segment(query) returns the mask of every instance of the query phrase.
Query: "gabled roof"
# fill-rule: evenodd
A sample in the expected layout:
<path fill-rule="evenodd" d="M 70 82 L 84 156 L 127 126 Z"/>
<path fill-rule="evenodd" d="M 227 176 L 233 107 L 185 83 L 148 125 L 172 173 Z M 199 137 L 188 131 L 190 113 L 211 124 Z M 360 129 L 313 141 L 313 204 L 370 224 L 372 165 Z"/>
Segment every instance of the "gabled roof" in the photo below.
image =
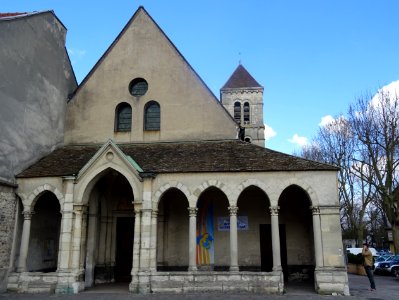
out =
<path fill-rule="evenodd" d="M 0 21 L 4 21 L 15 20 L 22 18 L 30 17 L 42 14 L 51 13 L 62 26 L 66 29 L 65 25 L 61 22 L 61 21 L 55 14 L 53 10 L 44 10 L 44 11 L 24 12 L 15 12 L 1 13 L 0 11 Z"/>
<path fill-rule="evenodd" d="M 240 63 L 236 69 L 222 88 L 222 89 L 239 88 L 262 88 L 262 87 L 249 73 L 242 65 Z"/>
<path fill-rule="evenodd" d="M 11 13 L 0 13 L 0 18 L 9 18 L 17 16 L 25 15 L 29 14 L 26 12 L 15 12 Z"/>
<path fill-rule="evenodd" d="M 221 140 L 217 141 L 179 142 L 119 144 L 118 146 L 126 156 L 130 156 L 142 169 L 143 173 L 184 173 L 207 172 L 258 172 L 281 171 L 337 171 L 337 167 L 296 157 L 237 140 Z M 39 177 L 54 177 L 76 175 L 89 161 L 103 145 L 69 145 L 56 150 L 16 176 L 20 178 Z"/>

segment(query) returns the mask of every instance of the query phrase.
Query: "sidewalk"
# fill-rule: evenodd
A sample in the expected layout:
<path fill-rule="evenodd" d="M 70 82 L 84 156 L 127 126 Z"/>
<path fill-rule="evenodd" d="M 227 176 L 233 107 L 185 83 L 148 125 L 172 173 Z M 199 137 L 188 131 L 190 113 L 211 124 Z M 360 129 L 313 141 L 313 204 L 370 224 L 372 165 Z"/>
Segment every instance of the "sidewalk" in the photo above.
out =
<path fill-rule="evenodd" d="M 318 295 L 308 287 L 302 288 L 298 286 L 291 286 L 291 288 L 287 288 L 287 293 L 279 296 L 273 295 L 258 294 L 238 293 L 233 294 L 211 293 L 189 294 L 156 294 L 142 295 L 130 294 L 125 286 L 114 285 L 111 287 L 106 287 L 98 288 L 74 295 L 18 294 L 0 294 L 0 299 L 31 299 L 35 300 L 44 299 L 74 299 L 97 300 L 104 300 L 108 299 L 117 300 L 147 299 L 164 300 L 168 299 L 179 300 L 213 300 L 217 299 L 248 300 L 258 300 L 262 299 L 279 300 L 285 299 L 296 300 L 316 300 L 323 299 L 362 300 L 366 299 L 385 300 L 395 300 L 399 299 L 399 280 L 393 277 L 387 276 L 375 276 L 377 290 L 372 292 L 368 291 L 369 283 L 367 277 L 363 276 L 348 274 L 351 296 L 346 297 L 342 296 L 326 296 Z"/>

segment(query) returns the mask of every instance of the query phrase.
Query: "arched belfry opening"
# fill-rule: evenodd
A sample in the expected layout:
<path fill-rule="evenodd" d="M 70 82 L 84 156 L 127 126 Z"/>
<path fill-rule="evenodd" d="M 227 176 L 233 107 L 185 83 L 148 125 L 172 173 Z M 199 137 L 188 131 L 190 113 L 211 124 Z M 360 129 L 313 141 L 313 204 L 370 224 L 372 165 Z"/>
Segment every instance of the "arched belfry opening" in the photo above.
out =
<path fill-rule="evenodd" d="M 47 191 L 40 195 L 35 204 L 33 209 L 34 213 L 32 216 L 29 246 L 29 250 L 26 263 L 27 265 L 27 271 L 38 272 L 54 272 L 57 270 L 58 258 L 59 240 L 61 224 L 61 218 L 60 205 L 58 199 L 53 193 Z"/>
<path fill-rule="evenodd" d="M 157 271 L 187 271 L 189 260 L 189 223 L 188 200 L 184 194 L 179 189 L 171 188 L 169 190 L 165 191 L 160 200 L 158 207 L 157 245 Z"/>
<path fill-rule="evenodd" d="M 197 204 L 197 208 L 196 247 L 196 263 L 199 270 L 212 271 L 222 271 L 229 270 L 230 262 L 230 246 L 229 242 L 230 238 L 230 230 L 223 227 L 223 220 L 229 220 L 229 210 L 228 212 L 229 203 L 225 194 L 219 189 L 214 187 L 210 187 L 200 194 Z"/>
<path fill-rule="evenodd" d="M 268 272 L 272 271 L 273 264 L 270 211 L 269 213 L 270 202 L 265 192 L 255 186 L 250 186 L 243 190 L 238 199 L 237 205 L 238 207 L 237 221 L 238 247 L 238 263 L 241 271 L 263 271 Z"/>
<path fill-rule="evenodd" d="M 279 201 L 280 242 L 281 248 L 281 261 L 285 282 L 313 282 L 315 265 L 314 250 L 313 227 L 311 205 L 311 201 L 307 193 L 300 187 L 296 185 L 291 185 L 284 190 L 280 196 Z"/>
<path fill-rule="evenodd" d="M 131 282 L 131 276 L 133 252 L 134 226 L 135 221 L 133 204 L 134 198 L 133 190 L 128 181 L 124 176 L 115 170 L 110 169 L 103 172 L 91 191 L 89 198 L 89 203 L 87 221 L 86 255 L 85 264 L 85 286 L 88 287 L 98 284 L 116 282 Z"/>

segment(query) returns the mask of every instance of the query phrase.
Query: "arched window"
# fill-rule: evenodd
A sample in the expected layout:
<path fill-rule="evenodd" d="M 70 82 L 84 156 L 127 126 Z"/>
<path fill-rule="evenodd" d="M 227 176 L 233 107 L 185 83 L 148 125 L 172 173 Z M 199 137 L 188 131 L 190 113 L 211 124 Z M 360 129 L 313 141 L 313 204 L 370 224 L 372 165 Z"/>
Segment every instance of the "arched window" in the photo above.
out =
<path fill-rule="evenodd" d="M 115 131 L 131 131 L 132 115 L 132 110 L 131 106 L 127 103 L 121 103 L 117 106 L 115 114 Z"/>
<path fill-rule="evenodd" d="M 144 112 L 144 120 L 145 124 L 144 125 L 145 130 L 160 130 L 160 105 L 155 101 L 151 101 L 146 104 Z"/>
<path fill-rule="evenodd" d="M 249 124 L 250 122 L 250 107 L 248 102 L 245 102 L 244 105 L 243 109 L 244 111 L 244 124 Z"/>
<path fill-rule="evenodd" d="M 234 105 L 234 118 L 237 123 L 241 122 L 241 103 L 239 102 L 235 102 Z"/>

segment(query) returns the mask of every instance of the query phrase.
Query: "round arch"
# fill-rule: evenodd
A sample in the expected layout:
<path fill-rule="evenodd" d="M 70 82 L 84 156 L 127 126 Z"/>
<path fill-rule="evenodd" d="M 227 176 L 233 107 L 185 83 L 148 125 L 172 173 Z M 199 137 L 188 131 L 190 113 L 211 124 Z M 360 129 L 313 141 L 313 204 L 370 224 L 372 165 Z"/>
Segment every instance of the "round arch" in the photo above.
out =
<path fill-rule="evenodd" d="M 18 195 L 22 200 L 23 207 L 23 211 L 29 211 L 34 208 L 35 205 L 37 201 L 40 197 L 42 195 L 46 192 L 50 192 L 55 195 L 59 203 L 60 207 L 63 207 L 64 199 L 64 197 L 62 193 L 55 187 L 47 183 L 42 185 L 38 186 L 30 193 L 25 197 L 24 198 L 22 194 L 18 194 Z"/>
<path fill-rule="evenodd" d="M 198 203 L 198 200 L 203 192 L 211 187 L 213 187 L 223 192 L 226 197 L 228 201 L 230 206 L 235 205 L 237 197 L 228 187 L 227 185 L 222 182 L 218 180 L 209 180 L 205 181 L 193 191 L 193 195 L 197 196 L 196 197 L 195 199 L 189 199 L 196 202 L 190 202 L 190 207 L 196 207 Z"/>
<path fill-rule="evenodd" d="M 319 206 L 319 200 L 316 192 L 315 191 L 309 184 L 298 178 L 291 178 L 291 179 L 286 182 L 285 182 L 280 191 L 280 195 L 278 197 L 280 198 L 281 195 L 284 191 L 285 190 L 291 186 L 297 186 L 303 190 L 307 195 L 310 201 L 310 205 L 313 206 Z"/>
<path fill-rule="evenodd" d="M 237 226 L 238 265 L 240 266 L 240 270 L 251 271 L 256 271 L 271 272 L 273 267 L 273 259 L 271 233 L 270 200 L 264 189 L 260 187 L 261 183 L 249 180 L 240 188 L 243 188 L 237 200 L 238 213 L 237 217 L 238 221 Z"/>
<path fill-rule="evenodd" d="M 284 278 L 288 283 L 296 281 L 308 282 L 312 282 L 314 277 L 315 265 L 315 260 L 313 226 L 313 221 L 311 208 L 312 204 L 312 200 L 309 195 L 308 190 L 297 184 L 290 184 L 282 191 L 278 200 L 280 229 L 281 263 L 283 270 Z"/>
<path fill-rule="evenodd" d="M 170 182 L 161 186 L 154 194 L 152 201 L 153 209 L 157 209 L 157 208 L 162 197 L 166 192 L 172 188 L 174 188 L 178 190 L 184 194 L 187 199 L 189 206 L 190 204 L 190 199 L 192 195 L 187 187 L 187 186 L 180 182 Z"/>
<path fill-rule="evenodd" d="M 188 208 L 189 202 L 186 194 L 176 186 L 176 187 L 164 185 L 165 190 L 160 195 L 157 202 L 153 202 L 153 205 L 157 204 L 158 205 L 152 208 L 157 212 L 157 252 L 157 261 L 156 265 L 158 271 L 186 271 L 189 263 L 189 248 L 184 246 L 189 244 L 189 237 L 187 233 L 189 233 L 189 212 Z"/>
<path fill-rule="evenodd" d="M 235 197 L 234 202 L 232 198 L 231 204 L 233 205 L 237 205 L 238 198 L 241 193 L 247 188 L 251 186 L 254 186 L 258 188 L 263 191 L 268 198 L 270 203 L 271 201 L 268 192 L 270 189 L 266 184 L 261 181 L 257 179 L 248 179 L 238 185 L 237 190 L 237 197 Z"/>

